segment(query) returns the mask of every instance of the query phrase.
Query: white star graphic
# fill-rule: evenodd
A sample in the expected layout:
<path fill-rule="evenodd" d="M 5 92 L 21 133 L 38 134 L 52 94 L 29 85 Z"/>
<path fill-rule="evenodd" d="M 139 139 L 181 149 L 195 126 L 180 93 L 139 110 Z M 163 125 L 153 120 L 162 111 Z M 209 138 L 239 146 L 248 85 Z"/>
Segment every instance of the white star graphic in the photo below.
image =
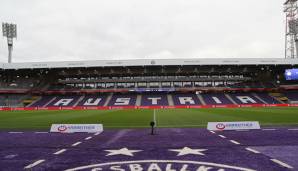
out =
<path fill-rule="evenodd" d="M 169 151 L 178 152 L 177 156 L 181 156 L 190 154 L 197 155 L 206 155 L 201 152 L 208 150 L 206 149 L 192 149 L 188 147 L 185 147 L 181 149 L 169 149 Z"/>
<path fill-rule="evenodd" d="M 133 153 L 139 152 L 143 150 L 130 150 L 126 148 L 122 148 L 118 150 L 104 150 L 108 152 L 109 152 L 106 156 L 120 155 L 133 156 L 135 155 Z"/>

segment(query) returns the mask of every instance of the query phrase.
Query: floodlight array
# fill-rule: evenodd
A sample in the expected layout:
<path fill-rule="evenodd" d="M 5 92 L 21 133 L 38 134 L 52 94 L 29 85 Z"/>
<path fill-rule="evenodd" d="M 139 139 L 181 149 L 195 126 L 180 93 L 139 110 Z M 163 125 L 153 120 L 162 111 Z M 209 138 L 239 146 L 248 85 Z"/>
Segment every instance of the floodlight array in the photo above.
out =
<path fill-rule="evenodd" d="M 294 20 L 290 20 L 289 23 L 289 31 L 292 35 L 293 34 L 297 35 L 298 33 L 298 20 L 296 19 Z"/>
<path fill-rule="evenodd" d="M 3 37 L 6 37 L 7 38 L 8 48 L 9 53 L 8 56 L 8 63 L 11 63 L 12 59 L 12 55 L 13 43 L 13 39 L 17 37 L 17 26 L 16 24 L 8 23 L 2 23 L 2 29 Z"/>
<path fill-rule="evenodd" d="M 15 24 L 6 23 L 2 23 L 2 28 L 3 36 L 9 38 L 16 38 L 17 36 L 17 25 Z"/>

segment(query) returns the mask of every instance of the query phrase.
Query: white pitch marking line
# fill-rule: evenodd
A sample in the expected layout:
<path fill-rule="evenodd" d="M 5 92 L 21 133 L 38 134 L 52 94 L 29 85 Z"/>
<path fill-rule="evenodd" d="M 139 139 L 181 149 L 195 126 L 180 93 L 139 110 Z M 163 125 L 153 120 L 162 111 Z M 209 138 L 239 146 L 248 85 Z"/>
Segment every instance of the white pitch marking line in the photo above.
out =
<path fill-rule="evenodd" d="M 272 161 L 280 165 L 281 166 L 291 169 L 293 169 L 293 167 L 283 162 L 276 159 L 269 159 Z"/>
<path fill-rule="evenodd" d="M 94 134 L 96 136 L 102 133 L 100 132 L 98 132 Z"/>
<path fill-rule="evenodd" d="M 77 142 L 73 144 L 72 145 L 72 146 L 76 146 L 80 144 L 81 144 L 81 142 Z"/>
<path fill-rule="evenodd" d="M 215 132 L 213 131 L 209 131 L 213 134 L 215 134 Z"/>
<path fill-rule="evenodd" d="M 273 131 L 277 129 L 275 129 L 261 129 L 264 131 Z"/>
<path fill-rule="evenodd" d="M 222 135 L 218 135 L 222 138 L 226 138 L 226 137 Z"/>
<path fill-rule="evenodd" d="M 92 138 L 90 135 L 89 137 L 85 138 L 85 140 L 88 140 Z"/>
<path fill-rule="evenodd" d="M 42 134 L 47 133 L 49 132 L 34 132 L 37 134 Z"/>
<path fill-rule="evenodd" d="M 15 134 L 24 133 L 22 132 L 10 132 L 8 133 Z"/>
<path fill-rule="evenodd" d="M 28 169 L 32 168 L 45 161 L 43 158 L 42 160 L 38 160 L 35 162 L 25 167 L 24 168 L 24 169 Z"/>
<path fill-rule="evenodd" d="M 229 141 L 235 144 L 239 145 L 240 143 L 234 140 L 231 140 Z"/>
<path fill-rule="evenodd" d="M 287 129 L 290 131 L 298 131 L 298 128 L 294 128 L 296 129 Z"/>
<path fill-rule="evenodd" d="M 154 109 L 153 120 L 155 124 L 154 127 L 157 127 L 156 112 L 156 109 Z"/>
<path fill-rule="evenodd" d="M 248 131 L 250 130 L 234 130 L 236 131 L 243 132 Z"/>
<path fill-rule="evenodd" d="M 52 154 L 57 155 L 58 155 L 66 151 L 66 149 L 62 149 L 58 151 Z"/>
<path fill-rule="evenodd" d="M 247 150 L 254 153 L 259 154 L 260 152 L 251 148 L 246 148 L 246 150 Z"/>

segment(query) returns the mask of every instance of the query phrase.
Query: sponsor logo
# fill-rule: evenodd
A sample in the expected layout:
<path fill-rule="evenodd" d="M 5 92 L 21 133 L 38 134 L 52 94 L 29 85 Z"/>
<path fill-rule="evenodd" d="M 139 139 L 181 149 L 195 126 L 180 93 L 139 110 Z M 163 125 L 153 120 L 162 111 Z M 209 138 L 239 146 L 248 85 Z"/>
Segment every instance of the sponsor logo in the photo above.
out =
<path fill-rule="evenodd" d="M 102 132 L 103 130 L 103 125 L 101 124 L 52 124 L 50 131 L 51 132 L 71 133 L 76 132 Z"/>
<path fill-rule="evenodd" d="M 152 170 L 161 171 L 174 171 L 172 170 L 179 171 L 193 170 L 202 171 L 222 171 L 226 170 L 237 171 L 254 171 L 251 169 L 241 167 L 233 166 L 222 164 L 206 162 L 194 161 L 172 160 L 141 160 L 139 161 L 129 161 L 113 162 L 96 164 L 84 166 L 79 167 L 66 170 L 67 171 L 89 170 L 94 171 L 107 171 L 111 170 L 128 171 L 154 171 Z"/>
<path fill-rule="evenodd" d="M 95 129 L 95 126 L 87 126 L 73 125 L 67 126 L 65 125 L 61 125 L 57 128 L 59 132 L 63 132 L 69 129 L 74 130 L 90 130 Z"/>
<path fill-rule="evenodd" d="M 245 121 L 243 122 L 208 122 L 207 129 L 210 130 L 232 130 L 249 129 L 260 129 L 260 125 L 258 121 Z"/>
<path fill-rule="evenodd" d="M 220 123 L 216 125 L 216 128 L 220 130 L 224 130 L 225 129 L 225 125 L 222 123 Z"/>
<path fill-rule="evenodd" d="M 62 125 L 58 127 L 58 131 L 61 132 L 63 132 L 67 130 L 67 126 L 63 125 Z"/>

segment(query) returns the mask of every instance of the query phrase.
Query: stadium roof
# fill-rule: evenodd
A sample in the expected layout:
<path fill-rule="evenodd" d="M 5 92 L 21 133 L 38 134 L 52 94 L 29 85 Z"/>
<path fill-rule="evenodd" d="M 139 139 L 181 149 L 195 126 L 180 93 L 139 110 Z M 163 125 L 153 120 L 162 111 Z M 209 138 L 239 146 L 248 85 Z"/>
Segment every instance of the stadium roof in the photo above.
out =
<path fill-rule="evenodd" d="M 265 58 L 260 59 L 256 58 L 243 58 L 239 59 L 233 58 L 211 58 L 207 59 L 201 58 L 190 58 L 188 59 L 144 59 L 122 60 L 107 60 L 85 61 L 76 61 L 54 62 L 41 62 L 19 63 L 0 63 L 1 69 L 24 69 L 47 68 L 68 68 L 91 67 L 109 67 L 130 66 L 151 66 L 158 65 L 156 66 L 179 65 L 298 65 L 298 59 L 269 58 Z"/>

